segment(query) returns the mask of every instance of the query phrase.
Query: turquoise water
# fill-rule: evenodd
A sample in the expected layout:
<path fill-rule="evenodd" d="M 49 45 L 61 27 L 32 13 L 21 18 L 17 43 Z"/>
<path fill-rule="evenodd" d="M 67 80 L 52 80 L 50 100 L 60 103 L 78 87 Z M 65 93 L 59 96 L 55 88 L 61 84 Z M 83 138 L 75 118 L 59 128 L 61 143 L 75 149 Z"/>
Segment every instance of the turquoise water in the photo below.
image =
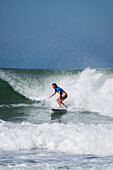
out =
<path fill-rule="evenodd" d="M 0 69 L 0 140 L 0 169 L 103 169 L 113 169 L 113 95 L 113 70 L 96 70 L 87 68 L 86 70 L 65 70 L 61 71 L 55 70 L 28 70 L 6 69 Z M 64 101 L 67 106 L 67 114 L 56 114 L 52 113 L 51 108 L 57 108 L 58 106 L 56 102 L 57 95 L 56 95 L 50 99 L 47 98 L 54 92 L 51 85 L 54 81 L 67 92 L 69 97 Z"/>

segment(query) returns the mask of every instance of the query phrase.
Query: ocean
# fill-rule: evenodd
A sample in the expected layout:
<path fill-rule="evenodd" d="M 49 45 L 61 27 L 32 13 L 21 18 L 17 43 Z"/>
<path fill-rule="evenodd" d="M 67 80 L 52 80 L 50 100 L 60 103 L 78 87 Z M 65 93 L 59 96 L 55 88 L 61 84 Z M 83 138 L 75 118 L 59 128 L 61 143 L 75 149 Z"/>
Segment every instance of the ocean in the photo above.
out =
<path fill-rule="evenodd" d="M 19 170 L 31 169 L 52 170 L 63 169 L 80 170 L 84 169 L 99 170 L 113 170 L 113 69 L 92 69 L 88 68 L 84 70 L 35 70 L 9 69 L 1 68 L 0 71 L 0 170 L 10 169 Z M 58 104 L 56 102 L 57 94 L 53 97 L 49 99 L 49 97 L 54 91 L 51 85 L 52 83 L 56 83 L 68 93 L 68 97 L 64 102 L 67 106 L 67 111 L 65 114 L 57 113 L 52 113 L 51 108 L 58 108 Z"/>

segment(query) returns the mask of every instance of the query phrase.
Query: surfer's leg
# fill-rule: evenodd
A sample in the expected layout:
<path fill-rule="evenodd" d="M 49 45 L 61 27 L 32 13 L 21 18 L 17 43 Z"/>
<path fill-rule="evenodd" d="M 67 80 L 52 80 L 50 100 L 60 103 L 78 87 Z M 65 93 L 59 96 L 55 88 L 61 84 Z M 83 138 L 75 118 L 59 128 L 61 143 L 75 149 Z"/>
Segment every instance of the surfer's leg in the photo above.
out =
<path fill-rule="evenodd" d="M 67 106 L 60 100 L 61 104 L 65 107 Z"/>
<path fill-rule="evenodd" d="M 60 98 L 59 96 L 56 100 L 60 107 L 61 108 L 62 108 Z"/>
<path fill-rule="evenodd" d="M 66 107 L 66 105 L 61 101 L 63 101 L 68 97 L 67 93 L 65 93 L 61 96 L 63 97 L 60 99 L 61 104 Z"/>
<path fill-rule="evenodd" d="M 60 99 L 61 104 L 66 107 L 66 106 Z"/>

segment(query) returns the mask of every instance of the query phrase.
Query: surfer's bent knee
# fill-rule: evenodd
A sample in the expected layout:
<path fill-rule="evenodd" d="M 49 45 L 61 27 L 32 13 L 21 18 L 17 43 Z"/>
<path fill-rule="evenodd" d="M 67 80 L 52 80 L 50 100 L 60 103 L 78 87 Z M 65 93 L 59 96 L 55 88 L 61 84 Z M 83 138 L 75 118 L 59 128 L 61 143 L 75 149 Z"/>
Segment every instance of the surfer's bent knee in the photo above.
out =
<path fill-rule="evenodd" d="M 59 101 L 61 99 L 57 98 L 56 101 Z"/>

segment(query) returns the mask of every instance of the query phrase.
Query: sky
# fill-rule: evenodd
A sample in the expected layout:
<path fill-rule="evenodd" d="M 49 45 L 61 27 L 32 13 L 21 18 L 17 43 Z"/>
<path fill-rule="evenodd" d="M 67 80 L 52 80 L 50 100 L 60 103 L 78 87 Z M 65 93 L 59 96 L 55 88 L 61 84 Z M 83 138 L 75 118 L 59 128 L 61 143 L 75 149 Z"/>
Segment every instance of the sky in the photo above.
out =
<path fill-rule="evenodd" d="M 113 68 L 113 0 L 0 0 L 0 67 L 11 68 L 39 69 L 83 69 L 88 67 L 93 68 Z"/>

